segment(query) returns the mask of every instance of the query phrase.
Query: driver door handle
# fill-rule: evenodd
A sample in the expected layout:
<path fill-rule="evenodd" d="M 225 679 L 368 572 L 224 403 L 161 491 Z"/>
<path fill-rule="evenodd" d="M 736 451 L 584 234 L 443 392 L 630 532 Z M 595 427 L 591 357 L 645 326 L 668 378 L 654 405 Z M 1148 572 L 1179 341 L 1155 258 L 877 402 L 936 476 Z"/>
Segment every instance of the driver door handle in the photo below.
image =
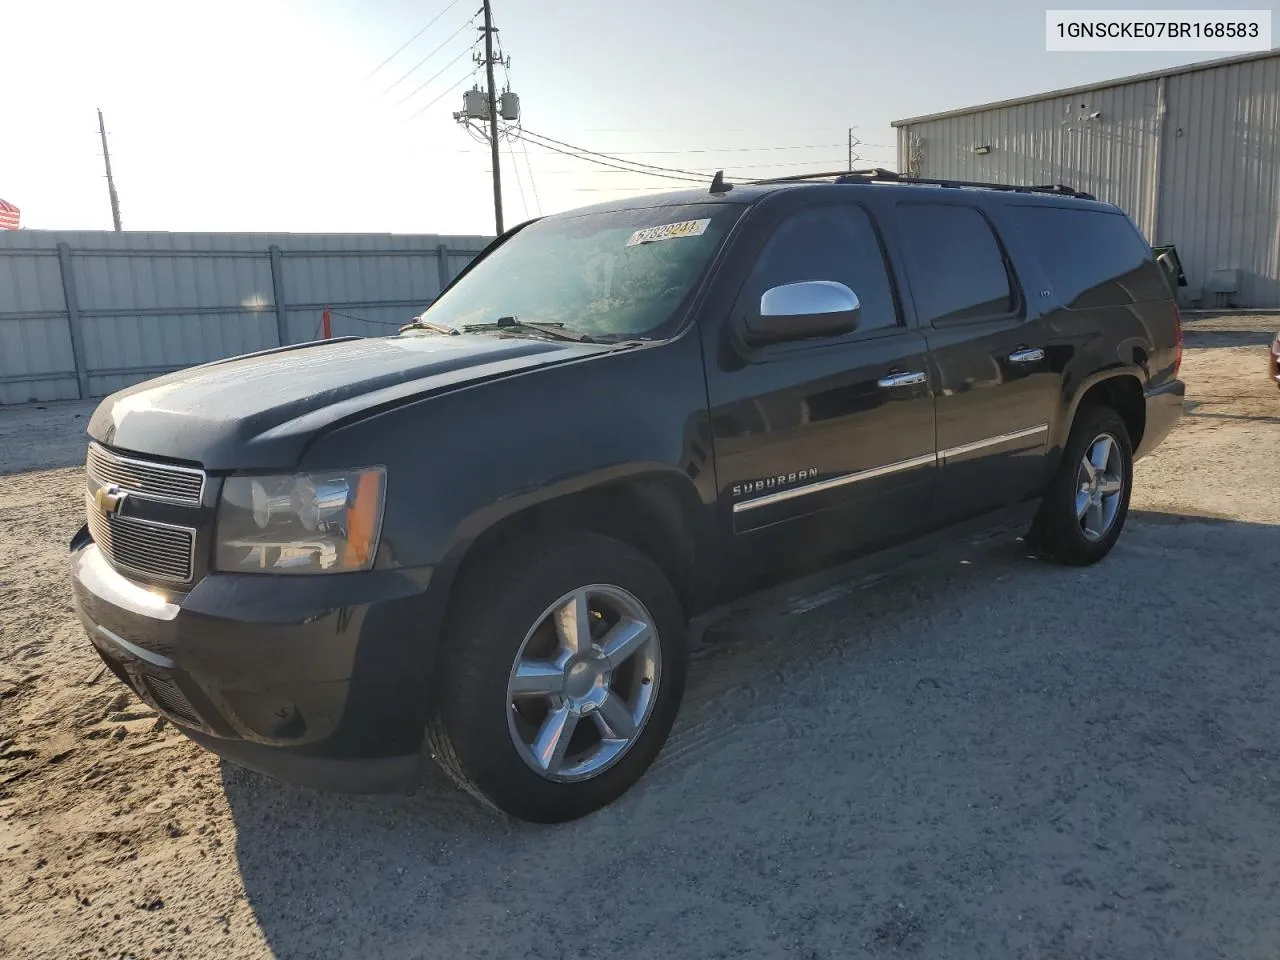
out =
<path fill-rule="evenodd" d="M 927 373 L 920 371 L 892 373 L 877 380 L 878 387 L 882 389 L 889 389 L 922 384 L 927 381 Z"/>
<path fill-rule="evenodd" d="M 1045 356 L 1044 350 L 1040 348 L 1022 348 L 1010 354 L 1008 360 L 1013 363 L 1031 363 L 1043 360 Z"/>

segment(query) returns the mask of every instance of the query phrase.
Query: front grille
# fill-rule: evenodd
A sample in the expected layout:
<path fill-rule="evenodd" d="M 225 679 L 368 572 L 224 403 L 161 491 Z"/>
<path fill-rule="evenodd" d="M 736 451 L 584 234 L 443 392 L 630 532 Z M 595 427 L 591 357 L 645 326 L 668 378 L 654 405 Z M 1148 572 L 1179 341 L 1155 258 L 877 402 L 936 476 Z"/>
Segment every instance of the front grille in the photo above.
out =
<path fill-rule="evenodd" d="M 141 679 L 143 690 L 139 691 L 154 707 L 178 721 L 193 726 L 200 726 L 200 722 L 189 702 L 173 682 L 167 679 L 144 673 Z"/>
<path fill-rule="evenodd" d="M 134 518 L 102 513 L 92 498 L 87 496 L 87 516 L 90 533 L 101 550 L 116 565 L 154 578 L 185 583 L 192 579 L 195 533 L 193 529 Z"/>
<path fill-rule="evenodd" d="M 122 490 L 139 497 L 196 505 L 201 503 L 205 475 L 201 470 L 122 457 L 93 442 L 89 446 L 86 469 L 90 477 L 102 484 L 114 484 Z"/>

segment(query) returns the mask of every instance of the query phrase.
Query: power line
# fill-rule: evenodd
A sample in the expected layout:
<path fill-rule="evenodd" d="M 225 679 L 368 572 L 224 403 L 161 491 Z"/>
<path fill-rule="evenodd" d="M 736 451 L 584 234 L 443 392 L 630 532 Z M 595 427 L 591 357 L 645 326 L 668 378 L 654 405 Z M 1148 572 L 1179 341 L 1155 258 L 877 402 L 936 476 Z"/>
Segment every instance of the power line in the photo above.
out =
<path fill-rule="evenodd" d="M 655 172 L 612 164 L 580 153 L 575 153 L 535 140 L 528 140 L 533 144 L 560 154 L 609 168 L 642 175 L 673 180 L 686 183 L 702 183 L 706 181 L 708 175 L 700 174 L 692 176 L 679 176 L 666 173 Z M 518 139 L 525 139 L 520 132 L 516 134 Z"/>
<path fill-rule="evenodd" d="M 512 171 L 516 179 L 525 219 L 527 220 L 529 216 L 529 212 L 523 189 L 522 179 L 519 172 L 516 162 L 516 158 L 512 142 L 509 138 L 507 141 L 508 149 L 512 164 Z"/>
<path fill-rule="evenodd" d="M 652 156 L 658 155 L 707 154 L 737 152 L 764 152 L 815 149 L 845 149 L 846 143 L 835 143 L 833 144 L 816 144 L 758 147 L 700 148 L 649 150 L 605 151 L 601 153 L 615 157 L 634 155 Z M 857 145 L 887 149 L 895 149 L 897 145 L 867 143 L 859 140 Z"/>
<path fill-rule="evenodd" d="M 613 170 L 634 173 L 674 174 L 670 179 L 696 178 L 693 182 L 701 182 L 709 173 L 676 168 L 666 167 L 634 161 L 624 160 L 616 156 L 586 149 L 524 129 L 514 134 L 518 138 L 578 159 L 598 162 L 595 158 L 616 162 L 599 164 Z M 791 166 L 816 166 L 816 161 L 803 162 L 737 165 L 726 169 L 766 169 Z M 555 149 L 552 144 L 567 149 Z M 807 148 L 817 148 L 813 145 Z"/>
<path fill-rule="evenodd" d="M 841 158 L 790 162 L 755 164 L 738 164 L 726 165 L 724 169 L 727 175 L 734 171 L 744 170 L 763 169 L 769 170 L 783 168 L 810 167 L 824 170 L 830 168 L 839 167 L 841 163 L 845 162 L 845 158 Z M 542 175 L 579 175 L 581 170 L 543 170 Z M 465 151 L 469 153 L 479 153 L 482 151 Z M 629 170 L 625 172 L 643 172 L 638 170 Z M 873 157 L 865 159 L 877 159 Z"/>
<path fill-rule="evenodd" d="M 588 132 L 612 132 L 635 133 L 670 132 L 679 129 L 669 125 L 659 128 L 581 128 Z M 831 132 L 831 123 L 808 126 L 800 125 L 783 127 L 777 124 L 770 124 L 771 128 L 778 130 L 812 132 L 824 134 Z M 721 128 L 700 124 L 695 128 L 685 128 L 702 132 L 710 131 L 723 132 L 744 132 L 759 133 L 759 126 L 748 128 Z"/>
<path fill-rule="evenodd" d="M 816 149 L 831 149 L 844 148 L 847 144 L 840 143 L 836 144 L 819 144 L 752 147 L 704 148 L 693 148 L 674 150 L 656 150 L 610 151 L 611 155 L 617 156 L 630 155 L 666 155 L 744 152 L 748 153 Z M 864 146 L 889 149 L 894 149 L 896 145 L 868 143 L 855 139 L 857 144 Z"/>
<path fill-rule="evenodd" d="M 634 193 L 638 191 L 647 193 L 654 192 L 660 193 L 672 191 L 673 187 L 569 187 L 570 193 Z"/>
<path fill-rule="evenodd" d="M 637 155 L 666 155 L 747 152 L 756 152 L 811 149 L 829 149 L 842 148 L 846 144 L 817 144 L 759 147 L 701 148 L 694 148 L 674 150 L 646 150 L 624 151 L 609 151 L 612 156 Z"/>
<path fill-rule="evenodd" d="M 427 110 L 457 88 L 468 81 L 479 71 L 480 67 L 478 65 L 466 75 L 444 90 L 440 94 L 407 118 L 405 122 L 406 124 Z"/>
<path fill-rule="evenodd" d="M 535 206 L 538 215 L 541 216 L 541 211 L 540 200 L 537 193 L 536 184 L 527 147 L 528 147 L 527 141 L 520 137 L 519 141 L 521 145 L 534 198 Z"/>
<path fill-rule="evenodd" d="M 541 216 L 540 201 L 537 194 L 536 184 L 528 150 L 528 142 L 521 138 L 517 138 L 520 145 L 525 162 L 527 175 L 530 183 L 537 215 Z M 513 171 L 517 178 L 517 182 L 521 189 L 521 198 L 527 220 L 529 215 L 529 210 L 525 200 L 512 139 L 508 137 L 509 152 L 511 156 Z M 509 59 L 504 56 L 501 46 L 501 40 L 499 37 L 499 61 L 502 66 L 506 90 L 512 89 Z"/>
<path fill-rule="evenodd" d="M 461 59 L 471 53 L 471 47 L 459 53 L 455 58 L 447 63 L 435 74 L 411 92 L 397 103 L 397 106 L 401 106 L 430 84 Z"/>
<path fill-rule="evenodd" d="M 416 63 L 413 67 L 390 86 L 384 92 L 389 94 L 393 89 L 415 72 L 456 37 L 474 24 L 476 18 L 472 17 L 422 59 Z"/>
<path fill-rule="evenodd" d="M 616 156 L 586 149 L 522 128 L 519 135 L 533 138 L 531 142 L 545 141 L 579 153 L 611 160 L 637 167 L 673 174 L 680 174 L 696 178 L 700 181 L 708 176 L 705 172 L 666 167 L 634 161 L 620 160 Z"/>
<path fill-rule="evenodd" d="M 798 145 L 744 148 L 696 148 L 663 150 L 601 151 L 601 154 L 617 158 L 634 155 L 649 156 L 663 155 L 706 154 L 725 152 L 741 152 L 748 153 L 772 151 L 812 149 L 845 149 L 846 143 L 825 145 Z M 896 150 L 896 144 L 879 144 L 857 141 L 857 145 L 879 149 Z"/>
<path fill-rule="evenodd" d="M 364 78 L 366 81 L 370 79 L 421 35 L 446 13 L 455 6 L 461 0 L 453 0 L 423 27 L 376 67 Z"/>

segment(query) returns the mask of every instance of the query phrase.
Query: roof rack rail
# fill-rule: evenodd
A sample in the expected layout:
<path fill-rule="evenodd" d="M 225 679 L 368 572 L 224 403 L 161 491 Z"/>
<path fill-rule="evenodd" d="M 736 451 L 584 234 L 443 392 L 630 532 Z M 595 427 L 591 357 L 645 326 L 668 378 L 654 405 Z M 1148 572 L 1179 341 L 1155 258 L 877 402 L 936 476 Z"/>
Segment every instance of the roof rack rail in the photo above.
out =
<path fill-rule="evenodd" d="M 808 173 L 769 178 L 751 181 L 752 184 L 770 184 L 775 183 L 798 182 L 810 180 L 851 176 L 883 175 L 885 179 L 898 176 L 893 172 L 883 168 L 870 168 L 861 170 L 846 170 Z"/>
<path fill-rule="evenodd" d="M 1089 200 L 1097 199 L 1094 195 L 1080 191 L 1062 184 L 1034 185 L 1025 186 L 987 182 L 953 180 L 936 178 L 905 176 L 884 168 L 867 169 L 801 174 L 756 181 L 753 183 L 762 184 L 796 182 L 830 178 L 837 184 L 867 183 L 882 182 L 939 186 L 946 188 L 973 188 L 1025 193 L 1047 193 Z"/>
<path fill-rule="evenodd" d="M 863 171 L 853 171 L 837 179 L 836 183 L 882 180 L 899 183 L 930 185 L 952 188 L 975 188 L 1014 192 L 1055 194 L 1093 200 L 1094 196 L 1062 184 L 1036 185 L 1016 185 L 991 182 L 953 180 L 937 178 L 903 176 L 891 171 L 878 170 L 873 172 Z"/>

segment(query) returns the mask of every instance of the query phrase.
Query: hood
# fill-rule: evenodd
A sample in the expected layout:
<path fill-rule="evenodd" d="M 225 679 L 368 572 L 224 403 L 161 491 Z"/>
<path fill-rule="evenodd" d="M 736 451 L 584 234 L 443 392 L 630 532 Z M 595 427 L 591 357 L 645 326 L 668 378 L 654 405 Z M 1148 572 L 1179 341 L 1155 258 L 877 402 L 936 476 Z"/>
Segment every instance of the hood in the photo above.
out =
<path fill-rule="evenodd" d="M 125 389 L 106 398 L 92 416 L 87 430 L 92 438 L 120 450 L 200 463 L 208 470 L 287 468 L 296 463 L 310 439 L 328 426 L 383 406 L 393 405 L 452 388 L 609 350 L 609 346 L 477 335 L 430 335 L 392 338 L 329 340 L 297 345 L 193 367 Z"/>

